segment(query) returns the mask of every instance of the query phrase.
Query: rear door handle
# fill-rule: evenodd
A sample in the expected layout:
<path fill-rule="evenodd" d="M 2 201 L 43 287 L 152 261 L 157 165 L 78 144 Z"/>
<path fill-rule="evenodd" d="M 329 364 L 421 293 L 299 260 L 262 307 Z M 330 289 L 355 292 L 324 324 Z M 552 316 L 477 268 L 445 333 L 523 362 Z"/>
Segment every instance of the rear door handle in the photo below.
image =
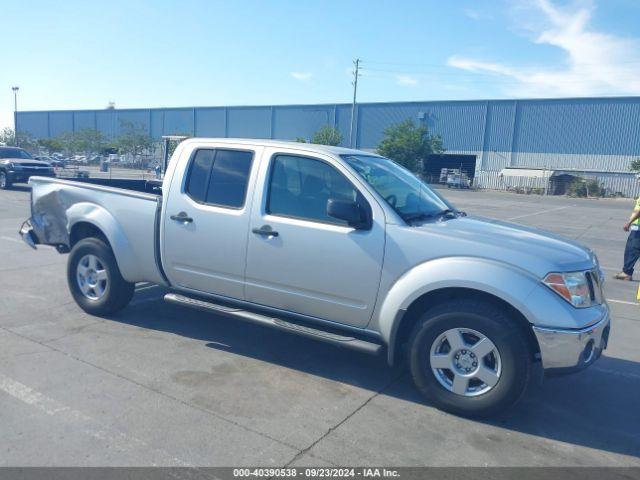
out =
<path fill-rule="evenodd" d="M 252 231 L 255 234 L 268 237 L 278 237 L 279 233 L 276 231 L 274 231 L 270 225 L 263 225 L 262 227 L 258 228 L 253 228 Z"/>
<path fill-rule="evenodd" d="M 193 222 L 193 218 L 190 217 L 186 212 L 182 211 L 175 215 L 171 215 L 170 218 L 172 220 L 185 223 L 189 223 Z"/>

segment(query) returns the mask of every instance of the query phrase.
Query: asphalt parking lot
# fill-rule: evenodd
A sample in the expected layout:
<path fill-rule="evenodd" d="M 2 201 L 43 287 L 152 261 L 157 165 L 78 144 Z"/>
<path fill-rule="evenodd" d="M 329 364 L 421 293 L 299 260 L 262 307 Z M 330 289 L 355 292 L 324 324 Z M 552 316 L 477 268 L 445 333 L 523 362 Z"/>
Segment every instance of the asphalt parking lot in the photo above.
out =
<path fill-rule="evenodd" d="M 470 421 L 437 411 L 420 398 L 403 369 L 389 369 L 384 360 L 228 319 L 163 303 L 160 287 L 140 285 L 131 305 L 110 320 L 87 316 L 73 303 L 65 281 L 66 257 L 47 247 L 32 252 L 15 234 L 21 222 L 29 215 L 29 193 L 27 188 L 0 193 L 0 466 L 91 466 L 192 465 L 197 466 L 284 465 L 579 466 L 640 466 L 640 307 L 634 298 L 638 283 L 607 281 L 606 292 L 614 316 L 609 350 L 592 368 L 572 376 L 549 379 L 507 415 L 491 421 Z M 444 195 L 468 212 L 544 228 L 584 242 L 596 251 L 609 278 L 619 269 L 626 236 L 621 227 L 633 204 L 630 200 L 584 200 L 445 190 Z"/>

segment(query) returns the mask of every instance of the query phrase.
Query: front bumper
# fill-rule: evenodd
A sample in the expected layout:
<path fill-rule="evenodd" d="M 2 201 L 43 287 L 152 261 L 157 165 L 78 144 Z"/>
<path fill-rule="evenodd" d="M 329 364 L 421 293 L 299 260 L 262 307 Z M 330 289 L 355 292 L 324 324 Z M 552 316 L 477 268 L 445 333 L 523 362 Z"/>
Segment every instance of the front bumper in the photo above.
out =
<path fill-rule="evenodd" d="M 533 327 L 540 349 L 542 365 L 546 373 L 568 373 L 586 368 L 598 359 L 603 351 L 607 346 L 610 329 L 610 318 L 608 308 L 602 318 L 596 323 L 581 329 L 565 329 L 542 327 Z"/>
<path fill-rule="evenodd" d="M 46 170 L 42 171 L 28 171 L 22 170 L 8 170 L 7 173 L 7 178 L 10 183 L 27 183 L 30 177 L 35 176 L 52 177 L 56 177 L 55 172 Z"/>

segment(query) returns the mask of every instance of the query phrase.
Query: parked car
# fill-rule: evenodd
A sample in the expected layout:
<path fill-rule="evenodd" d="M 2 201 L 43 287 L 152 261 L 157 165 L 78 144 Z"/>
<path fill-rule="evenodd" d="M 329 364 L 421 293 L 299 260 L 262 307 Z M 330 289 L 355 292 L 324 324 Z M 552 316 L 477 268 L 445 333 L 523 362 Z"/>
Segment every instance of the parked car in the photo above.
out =
<path fill-rule="evenodd" d="M 32 215 L 20 231 L 28 245 L 53 245 L 62 253 L 69 252 L 67 282 L 75 302 L 90 315 L 109 315 L 125 307 L 132 298 L 135 282 L 150 282 L 171 288 L 165 301 L 226 315 L 340 346 L 374 354 L 384 352 L 391 365 L 406 357 L 415 385 L 436 407 L 469 417 L 494 415 L 516 403 L 539 373 L 576 371 L 592 364 L 606 347 L 610 329 L 609 310 L 602 291 L 603 276 L 595 253 L 577 243 L 536 229 L 465 215 L 407 170 L 388 159 L 362 151 L 316 145 L 258 140 L 188 139 L 177 147 L 164 177 L 161 194 L 149 194 L 149 185 L 132 180 L 130 190 L 49 178 L 32 178 Z"/>
<path fill-rule="evenodd" d="M 471 188 L 471 180 L 468 176 L 466 172 L 463 172 L 459 169 L 452 169 L 442 168 L 440 175 L 440 182 L 446 184 L 447 188 L 452 188 L 467 189 Z"/>
<path fill-rule="evenodd" d="M 47 163 L 55 168 L 64 168 L 64 161 L 52 156 L 36 156 L 35 159 L 43 161 Z"/>
<path fill-rule="evenodd" d="M 55 177 L 54 169 L 49 163 L 39 160 L 34 159 L 30 153 L 23 149 L 16 147 L 10 147 L 4 146 L 0 148 L 0 189 L 8 189 L 15 183 L 20 183 L 27 182 L 31 176 L 36 175 L 40 176 Z"/>

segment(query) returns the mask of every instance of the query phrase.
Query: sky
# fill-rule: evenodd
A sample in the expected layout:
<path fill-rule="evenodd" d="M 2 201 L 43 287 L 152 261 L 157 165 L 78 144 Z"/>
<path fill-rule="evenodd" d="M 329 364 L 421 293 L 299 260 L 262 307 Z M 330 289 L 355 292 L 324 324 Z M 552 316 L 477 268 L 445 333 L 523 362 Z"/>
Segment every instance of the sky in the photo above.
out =
<path fill-rule="evenodd" d="M 88 109 L 105 108 L 111 100 L 119 108 L 193 106 L 293 104 L 352 102 L 353 59 L 362 59 L 358 90 L 358 101 L 386 101 L 640 95 L 640 0 L 233 0 L 105 0 L 52 2 L 48 0 L 1 0 L 3 49 L 0 67 L 0 128 L 13 125 L 13 86 L 19 86 L 18 110 Z"/>

